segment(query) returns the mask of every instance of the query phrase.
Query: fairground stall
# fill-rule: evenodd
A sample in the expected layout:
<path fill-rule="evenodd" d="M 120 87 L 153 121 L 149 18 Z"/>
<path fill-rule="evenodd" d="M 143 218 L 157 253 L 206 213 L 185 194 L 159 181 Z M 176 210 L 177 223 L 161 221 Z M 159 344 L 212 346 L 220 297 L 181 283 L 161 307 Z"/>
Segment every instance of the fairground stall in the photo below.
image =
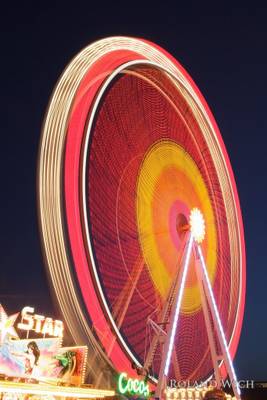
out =
<path fill-rule="evenodd" d="M 21 312 L 8 316 L 2 305 L 0 305 L 0 386 L 1 400 L 25 400 L 78 398 L 82 399 L 112 397 L 116 393 L 111 390 L 94 389 L 89 385 L 84 385 L 87 351 L 87 346 L 62 346 L 64 335 L 64 326 L 62 321 L 36 314 L 33 307 L 24 307 Z"/>

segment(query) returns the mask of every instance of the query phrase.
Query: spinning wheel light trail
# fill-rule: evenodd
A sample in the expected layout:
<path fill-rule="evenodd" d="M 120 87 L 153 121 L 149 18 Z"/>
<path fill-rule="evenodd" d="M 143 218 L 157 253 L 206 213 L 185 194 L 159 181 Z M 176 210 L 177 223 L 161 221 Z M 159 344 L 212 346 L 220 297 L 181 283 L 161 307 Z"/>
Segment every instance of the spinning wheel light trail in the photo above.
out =
<path fill-rule="evenodd" d="M 179 316 L 176 335 L 174 330 L 170 336 L 172 348 L 168 357 L 168 376 L 181 380 L 204 381 L 213 375 L 225 377 L 224 364 L 235 356 L 242 326 L 245 298 L 245 247 L 241 213 L 237 191 L 231 165 L 217 125 L 207 104 L 192 79 L 178 62 L 164 50 L 152 43 L 141 39 L 122 37 L 112 37 L 97 41 L 84 49 L 73 59 L 60 78 L 52 96 L 44 122 L 39 154 L 38 187 L 40 226 L 43 248 L 51 283 L 69 330 L 75 341 L 89 345 L 89 361 L 90 381 L 99 386 L 108 380 L 109 372 L 123 371 L 133 378 L 138 374 L 132 365 L 149 372 L 149 378 L 156 385 L 160 375 L 161 362 L 153 356 L 161 352 L 161 341 L 155 334 L 150 345 L 146 340 L 147 321 L 166 330 L 173 306 L 183 284 L 183 294 L 176 304 Z M 200 278 L 205 284 L 204 273 L 195 250 L 200 243 L 207 274 L 220 318 L 229 354 L 223 356 L 224 362 L 215 362 L 221 343 L 218 335 L 204 310 L 212 307 L 208 284 L 199 285 Z M 192 248 L 195 256 L 188 256 L 186 278 L 182 278 L 181 271 L 185 263 L 189 240 L 188 229 L 191 223 L 193 237 Z M 215 310 L 213 320 L 217 320 Z"/>

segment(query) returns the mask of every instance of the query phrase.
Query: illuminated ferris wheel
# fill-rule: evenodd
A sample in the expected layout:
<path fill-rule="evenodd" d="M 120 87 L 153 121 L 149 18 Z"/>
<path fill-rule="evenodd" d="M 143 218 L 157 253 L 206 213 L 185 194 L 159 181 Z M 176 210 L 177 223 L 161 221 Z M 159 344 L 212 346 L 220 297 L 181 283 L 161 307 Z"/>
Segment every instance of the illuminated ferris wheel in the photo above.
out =
<path fill-rule="evenodd" d="M 208 379 L 214 373 L 218 379 L 228 373 L 232 379 L 236 379 L 231 359 L 235 356 L 243 319 L 245 290 L 245 255 L 243 229 L 238 197 L 231 166 L 217 126 L 205 101 L 192 80 L 176 60 L 156 45 L 144 40 L 122 37 L 112 37 L 95 42 L 78 54 L 65 70 L 54 91 L 46 116 L 40 148 L 39 169 L 39 191 L 40 221 L 44 250 L 51 279 L 60 306 L 71 333 L 77 342 L 89 342 L 93 350 L 91 362 L 102 359 L 118 371 L 126 371 L 133 376 L 135 370 L 144 371 L 158 384 L 159 395 L 167 378 L 192 381 Z"/>

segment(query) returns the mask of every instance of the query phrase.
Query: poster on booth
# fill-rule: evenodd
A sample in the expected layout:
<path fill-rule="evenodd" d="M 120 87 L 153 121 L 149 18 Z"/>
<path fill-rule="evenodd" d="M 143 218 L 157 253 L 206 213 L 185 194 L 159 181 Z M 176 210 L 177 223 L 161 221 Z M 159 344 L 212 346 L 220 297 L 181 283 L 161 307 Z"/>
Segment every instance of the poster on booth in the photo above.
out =
<path fill-rule="evenodd" d="M 6 340 L 0 348 L 0 373 L 6 375 L 6 376 L 17 377 L 40 380 L 52 377 L 54 368 L 52 362 L 53 358 L 58 352 L 61 345 L 61 339 L 55 338 L 40 339 L 12 340 Z"/>
<path fill-rule="evenodd" d="M 70 383 L 76 385 L 80 385 L 84 382 L 85 368 L 87 356 L 87 346 L 82 346 L 78 347 L 74 346 L 72 347 L 63 347 L 59 349 L 57 353 L 53 358 L 54 370 L 55 378 L 61 381 Z"/>
<path fill-rule="evenodd" d="M 8 316 L 0 304 L 0 374 L 9 377 L 16 378 L 20 378 L 42 382 L 64 382 L 77 385 L 83 384 L 87 353 L 87 346 L 82 346 L 62 347 L 63 333 L 63 322 L 35 314 L 33 307 L 24 307 L 21 313 Z M 18 331 L 27 331 L 27 337 L 32 330 L 37 334 L 55 336 L 53 337 L 20 339 Z M 15 324 L 19 314 L 21 314 L 21 321 Z"/>

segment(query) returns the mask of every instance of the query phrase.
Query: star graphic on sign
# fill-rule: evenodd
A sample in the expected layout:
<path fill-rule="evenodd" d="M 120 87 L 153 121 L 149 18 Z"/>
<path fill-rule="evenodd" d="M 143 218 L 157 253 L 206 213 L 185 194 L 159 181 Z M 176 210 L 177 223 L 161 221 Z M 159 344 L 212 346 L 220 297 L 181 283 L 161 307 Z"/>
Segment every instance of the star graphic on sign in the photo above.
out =
<path fill-rule="evenodd" d="M 0 343 L 1 345 L 4 341 L 6 336 L 8 335 L 14 337 L 19 337 L 14 327 L 13 326 L 19 314 L 19 313 L 14 314 L 8 317 L 2 305 L 0 303 Z"/>

